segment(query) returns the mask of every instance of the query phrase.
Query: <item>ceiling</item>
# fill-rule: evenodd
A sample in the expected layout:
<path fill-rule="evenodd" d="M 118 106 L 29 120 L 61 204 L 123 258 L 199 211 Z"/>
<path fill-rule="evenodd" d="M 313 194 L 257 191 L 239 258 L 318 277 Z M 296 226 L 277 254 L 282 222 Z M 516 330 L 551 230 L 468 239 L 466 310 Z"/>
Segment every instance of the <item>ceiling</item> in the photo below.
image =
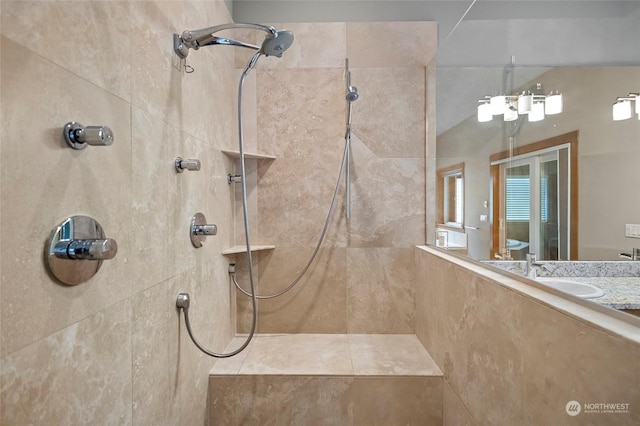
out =
<path fill-rule="evenodd" d="M 619 65 L 640 65 L 640 0 L 627 1 L 607 0 L 415 0 L 411 1 L 359 0 L 288 0 L 282 1 L 260 0 L 233 0 L 232 11 L 235 22 L 260 22 L 264 23 L 297 22 L 426 21 L 437 21 L 439 29 L 439 48 L 437 58 L 437 133 L 439 134 L 473 114 L 479 98 L 505 89 L 501 71 L 511 63 L 523 68 L 514 73 L 514 87 L 518 87 L 552 66 Z"/>

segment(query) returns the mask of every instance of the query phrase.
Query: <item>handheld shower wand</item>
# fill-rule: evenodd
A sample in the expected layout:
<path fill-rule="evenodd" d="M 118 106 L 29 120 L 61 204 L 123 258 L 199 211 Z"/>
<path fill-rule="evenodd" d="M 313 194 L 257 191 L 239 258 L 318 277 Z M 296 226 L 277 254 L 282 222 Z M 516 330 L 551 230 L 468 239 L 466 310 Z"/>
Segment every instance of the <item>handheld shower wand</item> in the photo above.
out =
<path fill-rule="evenodd" d="M 345 65 L 346 94 L 345 98 L 347 102 L 347 115 L 345 137 L 346 164 L 345 183 L 345 196 L 346 200 L 345 215 L 346 220 L 350 219 L 351 211 L 351 201 L 350 182 L 351 178 L 350 171 L 351 132 L 352 110 L 352 103 L 359 98 L 359 94 L 357 88 L 351 85 L 351 73 L 349 69 L 349 59 L 345 58 Z"/>

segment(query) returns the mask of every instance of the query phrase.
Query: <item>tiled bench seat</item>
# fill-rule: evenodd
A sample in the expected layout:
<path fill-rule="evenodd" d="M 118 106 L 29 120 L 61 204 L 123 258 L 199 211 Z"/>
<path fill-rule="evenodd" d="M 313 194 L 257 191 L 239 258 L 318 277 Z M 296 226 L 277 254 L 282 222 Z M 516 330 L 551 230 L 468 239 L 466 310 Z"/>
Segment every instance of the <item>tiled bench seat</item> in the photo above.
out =
<path fill-rule="evenodd" d="M 407 424 L 442 425 L 443 382 L 442 373 L 415 335 L 293 334 L 277 335 L 257 335 L 247 349 L 237 356 L 217 362 L 209 377 L 209 424 L 218 425 L 375 425 Z M 243 337 L 232 340 L 227 350 L 234 350 L 244 341 Z"/>

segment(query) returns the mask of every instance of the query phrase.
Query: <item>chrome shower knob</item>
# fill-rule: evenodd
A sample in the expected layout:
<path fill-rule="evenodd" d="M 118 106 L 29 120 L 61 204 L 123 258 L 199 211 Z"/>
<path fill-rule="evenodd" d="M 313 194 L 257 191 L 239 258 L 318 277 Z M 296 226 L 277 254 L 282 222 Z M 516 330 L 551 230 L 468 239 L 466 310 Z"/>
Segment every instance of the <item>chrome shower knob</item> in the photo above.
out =
<path fill-rule="evenodd" d="M 192 243 L 194 247 L 198 248 L 202 247 L 204 241 L 207 236 L 212 236 L 217 234 L 217 226 L 213 224 L 207 224 L 205 216 L 201 213 L 196 213 L 193 217 L 191 222 L 190 231 L 190 238 Z"/>
<path fill-rule="evenodd" d="M 206 224 L 204 225 L 194 225 L 192 229 L 192 232 L 196 235 L 210 236 L 218 234 L 217 233 L 217 226 L 213 224 L 213 225 Z"/>
<path fill-rule="evenodd" d="M 228 174 L 227 177 L 227 181 L 229 185 L 233 183 L 242 183 L 242 175 L 234 175 Z"/>
<path fill-rule="evenodd" d="M 98 146 L 110 146 L 113 142 L 113 133 L 109 127 L 105 126 L 84 126 L 75 122 L 70 122 L 65 125 L 63 132 L 63 135 L 68 145 L 72 148 L 78 150 L 86 148 L 87 145 Z"/>
<path fill-rule="evenodd" d="M 182 159 L 181 157 L 177 157 L 174 162 L 176 171 L 181 174 L 184 170 L 195 171 L 199 171 L 201 167 L 201 162 L 197 159 Z"/>
<path fill-rule="evenodd" d="M 117 253 L 117 244 L 115 240 L 110 238 L 104 239 L 95 239 L 67 240 L 58 242 L 54 247 L 53 252 L 59 258 L 68 259 L 99 260 L 106 260 L 114 258 Z"/>

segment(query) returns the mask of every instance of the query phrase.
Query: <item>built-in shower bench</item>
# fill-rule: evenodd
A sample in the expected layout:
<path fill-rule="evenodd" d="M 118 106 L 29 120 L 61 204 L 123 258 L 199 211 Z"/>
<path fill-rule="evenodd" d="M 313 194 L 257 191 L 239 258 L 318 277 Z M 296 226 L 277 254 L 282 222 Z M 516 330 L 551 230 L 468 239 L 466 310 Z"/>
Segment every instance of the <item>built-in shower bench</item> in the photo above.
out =
<path fill-rule="evenodd" d="M 247 349 L 235 357 L 218 360 L 209 377 L 209 418 L 211 424 L 274 425 L 288 424 L 311 425 L 442 424 L 443 384 L 442 373 L 415 335 L 295 334 L 257 335 Z M 236 349 L 245 339 L 239 336 L 231 342 L 227 350 Z"/>

